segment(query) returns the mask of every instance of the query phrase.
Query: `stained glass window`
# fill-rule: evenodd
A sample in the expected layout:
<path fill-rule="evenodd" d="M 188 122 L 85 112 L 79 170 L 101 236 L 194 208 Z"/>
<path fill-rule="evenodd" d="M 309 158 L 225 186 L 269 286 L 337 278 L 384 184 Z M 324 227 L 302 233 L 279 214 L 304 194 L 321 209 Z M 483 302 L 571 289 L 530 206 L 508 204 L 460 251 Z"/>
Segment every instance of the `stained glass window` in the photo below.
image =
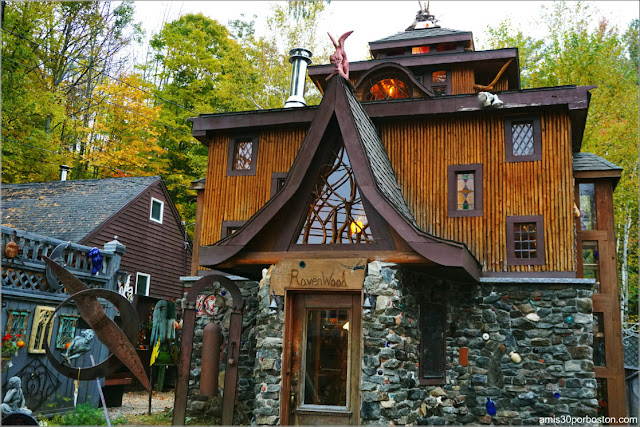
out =
<path fill-rule="evenodd" d="M 59 320 L 58 334 L 57 334 L 55 347 L 59 349 L 66 349 L 66 344 L 71 342 L 74 337 L 77 323 L 78 316 L 72 315 L 60 315 Z"/>
<path fill-rule="evenodd" d="M 235 145 L 233 163 L 233 170 L 250 170 L 251 168 L 252 157 L 253 143 L 252 141 L 237 141 Z"/>
<path fill-rule="evenodd" d="M 457 183 L 457 210 L 471 210 L 475 209 L 475 174 L 471 172 L 456 173 Z"/>
<path fill-rule="evenodd" d="M 530 258 L 537 258 L 537 236 L 536 223 L 514 223 L 514 250 L 515 258 L 523 259 Z"/>
<path fill-rule="evenodd" d="M 320 169 L 318 178 L 312 191 L 312 199 L 307 217 L 297 240 L 297 244 L 348 244 L 373 243 L 373 238 L 371 234 L 367 218 L 361 198 L 344 145 L 333 151 L 333 161 L 324 165 Z"/>
<path fill-rule="evenodd" d="M 528 156 L 534 154 L 534 144 L 533 121 L 513 121 L 511 127 L 512 134 L 513 152 L 513 156 Z"/>
<path fill-rule="evenodd" d="M 372 101 L 408 98 L 410 97 L 409 91 L 406 84 L 401 80 L 393 78 L 386 78 L 388 79 L 383 79 L 372 85 L 365 97 L 365 101 Z"/>

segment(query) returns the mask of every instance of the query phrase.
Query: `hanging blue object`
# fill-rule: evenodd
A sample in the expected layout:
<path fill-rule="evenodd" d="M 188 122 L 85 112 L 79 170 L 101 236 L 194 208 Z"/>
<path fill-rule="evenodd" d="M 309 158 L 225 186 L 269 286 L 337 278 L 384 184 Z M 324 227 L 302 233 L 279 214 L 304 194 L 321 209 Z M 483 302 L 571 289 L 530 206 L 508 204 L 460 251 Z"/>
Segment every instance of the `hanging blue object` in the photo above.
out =
<path fill-rule="evenodd" d="M 88 257 L 91 258 L 92 262 L 92 274 L 97 274 L 100 270 L 102 266 L 102 258 L 99 251 L 96 247 L 93 247 L 87 254 Z"/>
<path fill-rule="evenodd" d="M 487 414 L 492 416 L 496 415 L 497 412 L 496 411 L 495 403 L 489 398 L 487 398 L 486 406 Z"/>

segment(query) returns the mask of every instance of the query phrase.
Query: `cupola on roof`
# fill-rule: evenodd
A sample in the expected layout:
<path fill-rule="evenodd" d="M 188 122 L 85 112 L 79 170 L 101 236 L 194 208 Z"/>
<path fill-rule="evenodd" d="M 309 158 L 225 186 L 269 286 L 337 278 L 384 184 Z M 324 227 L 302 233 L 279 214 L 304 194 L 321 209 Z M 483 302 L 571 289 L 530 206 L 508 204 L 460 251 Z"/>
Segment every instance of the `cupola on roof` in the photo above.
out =
<path fill-rule="evenodd" d="M 404 31 L 369 43 L 371 54 L 375 58 L 421 53 L 435 53 L 456 50 L 460 51 L 473 50 L 473 39 L 472 32 L 443 28 L 439 25 L 435 15 L 430 14 L 428 2 L 426 7 L 422 7 L 417 13 L 414 22 Z"/>

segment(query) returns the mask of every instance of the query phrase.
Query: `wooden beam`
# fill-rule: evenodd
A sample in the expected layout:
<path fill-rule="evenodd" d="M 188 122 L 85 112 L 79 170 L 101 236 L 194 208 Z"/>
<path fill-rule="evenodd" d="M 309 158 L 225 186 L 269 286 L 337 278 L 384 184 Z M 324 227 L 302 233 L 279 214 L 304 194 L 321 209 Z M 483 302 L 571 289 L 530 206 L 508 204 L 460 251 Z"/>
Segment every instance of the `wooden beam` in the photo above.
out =
<path fill-rule="evenodd" d="M 332 259 L 355 258 L 365 258 L 370 262 L 374 261 L 389 262 L 399 264 L 419 264 L 427 266 L 436 264 L 426 260 L 421 256 L 414 252 L 379 251 L 373 252 L 369 252 L 360 250 L 356 251 L 337 251 L 315 251 L 293 252 L 248 252 L 230 259 L 216 266 L 216 268 L 226 269 L 244 265 L 276 265 L 280 260 L 289 259 Z"/>

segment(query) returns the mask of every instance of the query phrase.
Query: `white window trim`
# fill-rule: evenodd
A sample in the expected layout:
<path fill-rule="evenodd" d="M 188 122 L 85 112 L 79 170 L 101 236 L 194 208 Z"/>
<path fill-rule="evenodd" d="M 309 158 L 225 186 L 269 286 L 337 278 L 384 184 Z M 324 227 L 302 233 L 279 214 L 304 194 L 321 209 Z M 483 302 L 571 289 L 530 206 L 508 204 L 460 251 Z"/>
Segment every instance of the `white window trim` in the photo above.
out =
<path fill-rule="evenodd" d="M 150 276 L 149 274 L 137 272 L 136 275 L 136 285 L 135 294 L 138 294 L 138 289 L 137 289 L 139 281 L 139 277 L 141 276 L 145 276 L 147 279 L 147 283 L 146 294 L 145 292 L 144 296 L 149 296 L 150 284 Z"/>
<path fill-rule="evenodd" d="M 162 224 L 163 215 L 164 207 L 164 202 L 160 200 L 153 197 L 151 198 L 150 211 L 150 220 L 160 224 Z M 152 210 L 154 201 L 160 203 L 160 220 L 155 219 L 152 215 L 153 209 Z"/>

